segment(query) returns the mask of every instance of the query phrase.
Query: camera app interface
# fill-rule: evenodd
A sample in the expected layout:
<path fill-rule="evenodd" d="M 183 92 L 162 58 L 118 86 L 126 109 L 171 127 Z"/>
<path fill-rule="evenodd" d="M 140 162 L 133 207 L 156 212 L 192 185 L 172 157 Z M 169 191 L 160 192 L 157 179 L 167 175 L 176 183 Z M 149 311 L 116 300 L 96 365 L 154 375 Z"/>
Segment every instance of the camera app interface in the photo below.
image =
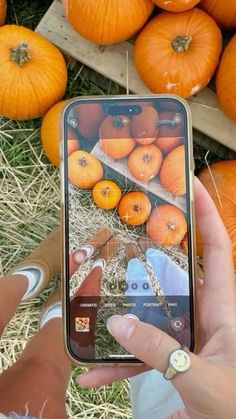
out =
<path fill-rule="evenodd" d="M 189 256 L 191 249 L 191 238 L 188 229 L 189 211 L 189 199 L 185 193 L 188 186 L 188 136 L 187 115 L 184 105 L 176 99 L 159 98 L 142 101 L 128 97 L 124 99 L 85 100 L 71 103 L 66 112 L 64 151 L 65 161 L 65 184 L 66 196 L 65 209 L 67 261 L 67 296 L 70 306 L 67 324 L 70 350 L 77 359 L 83 361 L 94 360 L 99 361 L 134 360 L 133 355 L 128 353 L 112 338 L 106 327 L 107 319 L 114 314 L 129 316 L 156 326 L 175 338 L 182 344 L 191 346 L 191 327 L 190 322 L 191 300 L 191 264 Z"/>

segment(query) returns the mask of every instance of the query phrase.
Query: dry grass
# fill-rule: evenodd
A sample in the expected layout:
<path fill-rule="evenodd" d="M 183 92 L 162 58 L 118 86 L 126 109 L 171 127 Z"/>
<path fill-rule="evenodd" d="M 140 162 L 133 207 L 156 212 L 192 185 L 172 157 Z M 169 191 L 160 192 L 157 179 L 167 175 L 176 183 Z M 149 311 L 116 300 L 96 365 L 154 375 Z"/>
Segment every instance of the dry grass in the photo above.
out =
<path fill-rule="evenodd" d="M 30 129 L 30 123 L 18 123 L 1 119 L 0 124 L 0 212 L 1 226 L 0 249 L 0 275 L 5 274 L 17 262 L 33 250 L 43 237 L 59 223 L 60 213 L 59 171 L 50 165 L 42 150 L 39 138 L 39 132 L 34 121 Z M 120 382 L 98 389 L 87 390 L 79 388 L 74 379 L 78 373 L 78 369 L 74 367 L 67 395 L 68 418 L 131 418 L 129 398 L 128 382 Z M 37 332 L 38 320 L 42 305 L 50 293 L 54 290 L 60 279 L 56 276 L 50 283 L 49 287 L 38 297 L 29 302 L 22 303 L 6 329 L 0 342 L 0 371 L 10 367 L 17 359 L 29 340 Z"/>

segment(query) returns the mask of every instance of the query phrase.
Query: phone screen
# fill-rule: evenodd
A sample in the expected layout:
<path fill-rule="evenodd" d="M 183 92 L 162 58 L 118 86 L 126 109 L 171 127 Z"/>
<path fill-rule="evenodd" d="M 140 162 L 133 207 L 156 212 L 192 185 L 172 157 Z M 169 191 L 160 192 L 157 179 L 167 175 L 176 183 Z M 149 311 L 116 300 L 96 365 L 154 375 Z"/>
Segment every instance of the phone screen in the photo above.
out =
<path fill-rule="evenodd" d="M 67 107 L 64 113 L 63 169 L 64 213 L 64 267 L 66 302 L 66 325 L 67 347 L 73 358 L 81 362 L 137 362 L 133 355 L 125 351 L 108 332 L 106 325 L 108 317 L 117 314 L 133 317 L 138 321 L 147 322 L 161 329 L 178 340 L 181 344 L 193 349 L 193 256 L 191 218 L 191 130 L 188 111 L 184 102 L 174 97 L 154 96 L 140 99 L 128 96 L 113 98 L 85 98 L 72 101 Z"/>

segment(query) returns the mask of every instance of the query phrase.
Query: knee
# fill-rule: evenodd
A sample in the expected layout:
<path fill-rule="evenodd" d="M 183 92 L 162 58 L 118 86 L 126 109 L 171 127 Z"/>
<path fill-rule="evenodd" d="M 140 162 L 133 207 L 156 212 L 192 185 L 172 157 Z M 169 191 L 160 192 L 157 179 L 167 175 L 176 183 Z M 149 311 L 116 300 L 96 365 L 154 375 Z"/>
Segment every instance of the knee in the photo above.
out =
<path fill-rule="evenodd" d="M 23 368 L 30 369 L 31 373 L 35 375 L 35 378 L 40 376 L 43 375 L 45 382 L 48 378 L 52 377 L 54 378 L 60 383 L 62 379 L 63 375 L 62 371 L 59 365 L 52 361 L 47 360 L 42 357 L 37 356 L 33 356 L 26 359 L 22 359 L 22 365 L 21 365 Z"/>

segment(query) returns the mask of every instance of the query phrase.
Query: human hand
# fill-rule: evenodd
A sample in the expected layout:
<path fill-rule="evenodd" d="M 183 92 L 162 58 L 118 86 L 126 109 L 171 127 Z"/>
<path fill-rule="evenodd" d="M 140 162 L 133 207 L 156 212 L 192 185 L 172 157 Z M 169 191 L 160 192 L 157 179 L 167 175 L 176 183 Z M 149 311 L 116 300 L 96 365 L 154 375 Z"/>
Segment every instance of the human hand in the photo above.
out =
<path fill-rule="evenodd" d="M 195 180 L 196 211 L 197 223 L 202 239 L 204 251 L 204 283 L 198 286 L 197 297 L 197 308 L 201 337 L 199 354 L 190 354 L 191 362 L 191 367 L 184 373 L 177 374 L 171 381 L 179 393 L 186 407 L 185 413 L 194 419 L 205 418 L 220 419 L 224 416 L 228 419 L 235 418 L 236 402 L 236 298 L 231 243 L 213 202 L 200 182 Z M 78 378 L 78 382 L 84 386 L 91 387 L 109 383 L 115 380 L 131 377 L 145 371 L 150 367 L 164 372 L 168 365 L 169 354 L 180 346 L 177 341 L 158 329 L 150 325 L 120 316 L 114 316 L 109 323 L 109 330 L 116 340 L 128 351 L 144 362 L 142 366 L 97 367 L 82 375 Z"/>

